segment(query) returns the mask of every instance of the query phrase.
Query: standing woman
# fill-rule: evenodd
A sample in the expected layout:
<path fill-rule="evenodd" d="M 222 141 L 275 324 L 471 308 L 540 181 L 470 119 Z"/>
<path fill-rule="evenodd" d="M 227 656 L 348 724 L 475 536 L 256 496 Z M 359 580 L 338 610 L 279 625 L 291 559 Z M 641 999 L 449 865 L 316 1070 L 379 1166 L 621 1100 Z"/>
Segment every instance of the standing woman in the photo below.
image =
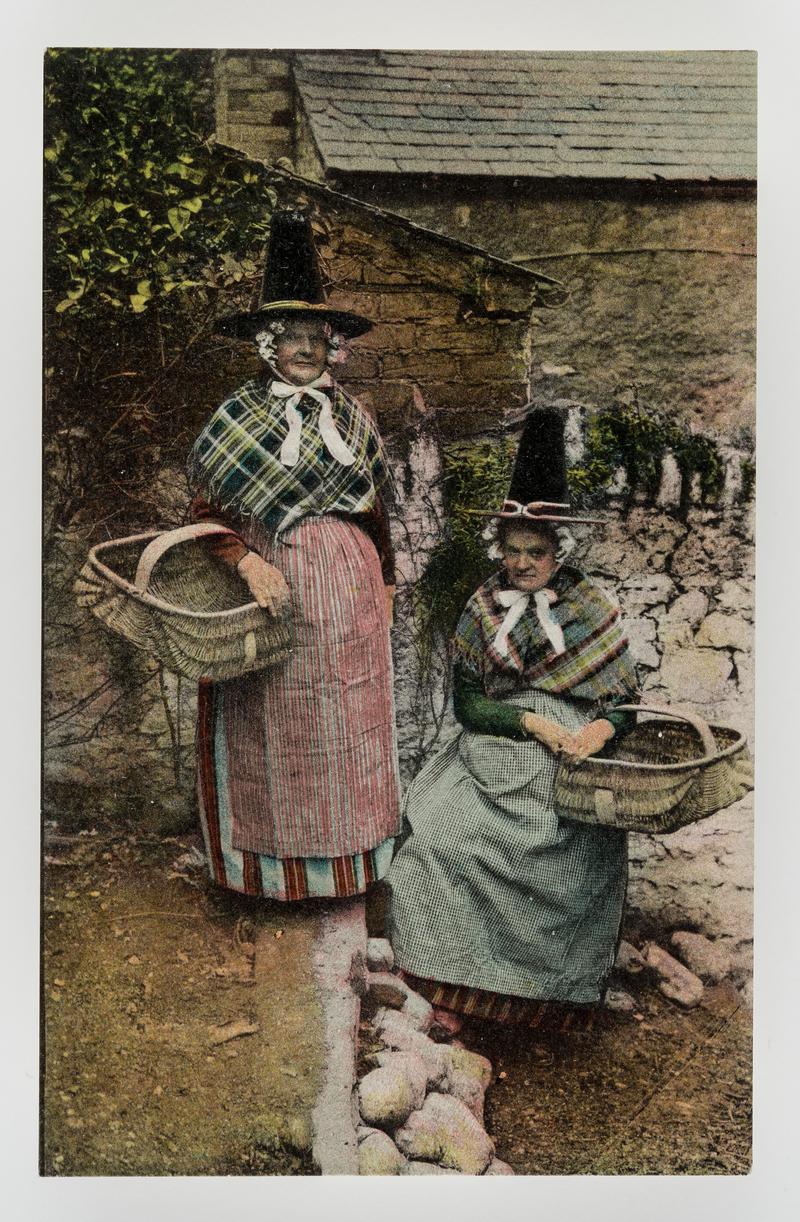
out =
<path fill-rule="evenodd" d="M 454 710 L 464 729 L 418 773 L 406 797 L 405 812 L 411 831 L 390 869 L 390 933 L 397 961 L 411 984 L 438 1008 L 439 1023 L 456 1031 L 464 1015 L 532 1026 L 590 1024 L 615 958 L 626 887 L 628 841 L 624 832 L 559 820 L 552 791 L 559 758 L 578 761 L 598 751 L 625 726 L 626 715 L 614 707 L 635 695 L 636 677 L 615 604 L 578 569 L 563 562 L 571 541 L 564 524 L 582 520 L 564 516 L 566 491 L 562 417 L 556 409 L 533 412 L 523 433 L 510 493 L 498 520 L 497 544 L 504 566 L 471 596 L 458 624 L 454 641 Z"/>
<path fill-rule="evenodd" d="M 294 636 L 292 653 L 286 663 L 223 683 L 200 683 L 198 721 L 198 783 L 201 819 L 212 878 L 225 888 L 283 901 L 360 894 L 386 873 L 400 822 L 389 629 L 394 588 L 393 557 L 383 496 L 391 481 L 375 422 L 332 378 L 327 369 L 345 358 L 347 340 L 370 329 L 366 318 L 327 307 L 308 217 L 287 210 L 274 214 L 259 309 L 221 320 L 220 333 L 253 340 L 264 363 L 263 375 L 244 384 L 214 412 L 193 447 L 189 469 L 195 490 L 192 517 L 224 524 L 231 532 L 206 541 L 219 560 L 237 570 L 266 614 L 291 613 Z"/>

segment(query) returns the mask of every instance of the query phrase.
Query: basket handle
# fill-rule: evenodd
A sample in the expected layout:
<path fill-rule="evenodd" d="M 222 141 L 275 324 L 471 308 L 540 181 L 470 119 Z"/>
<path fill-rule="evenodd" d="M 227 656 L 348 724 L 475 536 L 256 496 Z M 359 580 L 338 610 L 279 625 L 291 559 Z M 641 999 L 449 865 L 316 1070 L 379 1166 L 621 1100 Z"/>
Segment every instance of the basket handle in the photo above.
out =
<path fill-rule="evenodd" d="M 146 546 L 140 555 L 134 579 L 134 586 L 143 593 L 147 590 L 154 567 L 160 558 L 173 546 L 208 535 L 221 534 L 236 534 L 230 528 L 211 522 L 199 522 L 161 533 Z"/>
<path fill-rule="evenodd" d="M 678 720 L 684 720 L 694 728 L 701 740 L 706 757 L 717 754 L 717 743 L 707 722 L 697 715 L 686 710 L 667 706 L 639 704 L 635 705 L 623 704 L 614 707 L 614 711 L 629 712 L 647 712 L 669 717 Z"/>

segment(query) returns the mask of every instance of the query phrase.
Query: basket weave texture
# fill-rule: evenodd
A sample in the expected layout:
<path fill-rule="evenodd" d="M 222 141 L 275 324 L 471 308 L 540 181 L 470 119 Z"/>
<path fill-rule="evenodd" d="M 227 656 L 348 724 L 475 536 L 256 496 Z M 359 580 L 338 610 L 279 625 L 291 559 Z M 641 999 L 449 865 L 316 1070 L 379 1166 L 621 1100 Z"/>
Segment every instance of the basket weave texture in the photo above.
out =
<path fill-rule="evenodd" d="M 108 627 L 160 661 L 166 669 L 191 679 L 229 680 L 282 662 L 291 653 L 292 635 L 289 617 L 274 618 L 251 600 L 249 589 L 237 573 L 212 555 L 203 542 L 204 536 L 231 532 L 213 523 L 201 523 L 167 532 L 149 532 L 97 545 L 92 548 L 74 586 L 79 604 L 89 609 Z"/>
<path fill-rule="evenodd" d="M 736 802 L 752 788 L 752 767 L 745 739 L 737 730 L 721 725 L 708 725 L 694 714 L 673 708 L 642 706 L 620 706 L 626 710 L 660 715 L 658 720 L 645 720 L 613 743 L 603 757 L 590 757 L 577 766 L 560 762 L 555 781 L 555 804 L 560 818 L 646 833 L 668 833 L 707 817 Z"/>

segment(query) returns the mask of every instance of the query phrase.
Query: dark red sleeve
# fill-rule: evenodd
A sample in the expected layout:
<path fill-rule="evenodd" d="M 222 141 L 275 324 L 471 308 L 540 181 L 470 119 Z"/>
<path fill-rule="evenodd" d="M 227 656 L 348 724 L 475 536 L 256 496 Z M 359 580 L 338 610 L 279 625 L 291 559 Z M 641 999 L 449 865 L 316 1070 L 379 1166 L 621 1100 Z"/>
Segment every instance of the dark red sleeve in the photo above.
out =
<path fill-rule="evenodd" d="M 211 554 L 234 569 L 249 550 L 239 535 L 234 532 L 232 534 L 208 536 L 204 541 Z M 196 495 L 189 506 L 189 521 L 194 522 L 213 522 L 234 529 L 223 513 L 212 506 L 201 495 Z"/>
<path fill-rule="evenodd" d="M 357 515 L 358 522 L 373 542 L 380 559 L 384 585 L 396 585 L 395 562 L 395 556 L 391 538 L 388 515 L 383 500 L 378 497 L 374 506 L 367 512 Z"/>

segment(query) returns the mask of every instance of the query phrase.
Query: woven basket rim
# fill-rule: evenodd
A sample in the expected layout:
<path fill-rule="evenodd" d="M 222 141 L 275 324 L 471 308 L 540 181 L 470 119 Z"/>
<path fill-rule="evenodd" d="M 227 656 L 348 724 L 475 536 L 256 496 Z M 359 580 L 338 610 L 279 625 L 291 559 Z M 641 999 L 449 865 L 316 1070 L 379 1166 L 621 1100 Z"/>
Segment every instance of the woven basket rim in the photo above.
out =
<path fill-rule="evenodd" d="M 106 565 L 97 555 L 101 551 L 126 544 L 141 542 L 154 539 L 165 532 L 159 531 L 150 531 L 97 544 L 88 552 L 87 561 L 108 580 L 133 599 L 157 610 L 172 615 L 195 620 L 226 620 L 254 610 L 262 610 L 257 602 L 253 601 L 234 608 L 218 611 L 195 611 L 173 605 L 145 591 L 138 589 L 135 585 Z"/>
<path fill-rule="evenodd" d="M 746 740 L 743 733 L 721 723 L 709 723 L 710 730 L 723 730 L 736 735 L 735 740 L 726 747 L 714 752 L 688 760 L 662 764 L 648 763 L 644 761 L 605 759 L 594 756 L 575 764 L 570 764 L 562 760 L 559 765 L 567 772 L 580 770 L 585 771 L 595 766 L 603 770 L 611 768 L 631 769 L 651 773 L 678 773 L 706 768 L 728 758 L 746 746 Z"/>

